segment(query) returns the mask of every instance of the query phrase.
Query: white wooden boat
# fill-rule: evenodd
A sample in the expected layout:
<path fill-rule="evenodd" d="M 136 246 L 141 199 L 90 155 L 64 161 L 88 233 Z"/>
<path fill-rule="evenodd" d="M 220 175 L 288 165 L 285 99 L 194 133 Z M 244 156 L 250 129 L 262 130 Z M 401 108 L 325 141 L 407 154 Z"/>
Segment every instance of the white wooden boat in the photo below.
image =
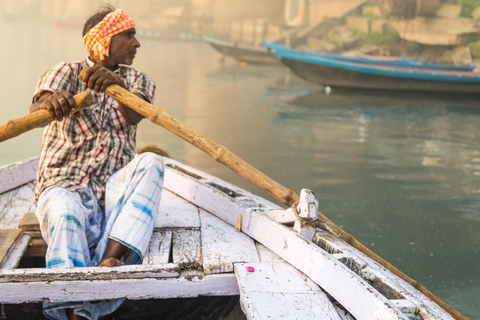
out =
<path fill-rule="evenodd" d="M 240 302 L 247 319 L 383 319 L 454 319 L 449 313 L 412 286 L 340 239 L 320 229 L 313 227 L 310 221 L 315 219 L 318 207 L 314 194 L 303 189 L 300 204 L 286 209 L 212 176 L 166 157 L 165 191 L 148 252 L 141 265 L 133 265 L 110 268 L 17 268 L 24 255 L 43 255 L 45 245 L 38 230 L 38 224 L 34 216 L 33 191 L 38 158 L 33 158 L 0 168 L 0 304 L 16 304 L 38 302 L 47 299 L 58 301 L 79 301 L 121 298 L 134 299 L 163 299 L 184 297 L 240 295 Z"/>

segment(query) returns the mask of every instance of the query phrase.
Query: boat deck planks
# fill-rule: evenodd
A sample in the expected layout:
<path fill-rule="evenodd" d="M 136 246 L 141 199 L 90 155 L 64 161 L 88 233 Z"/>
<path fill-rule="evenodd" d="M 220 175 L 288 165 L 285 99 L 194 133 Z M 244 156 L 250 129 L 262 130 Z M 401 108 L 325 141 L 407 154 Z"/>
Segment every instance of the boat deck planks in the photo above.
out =
<path fill-rule="evenodd" d="M 214 216 L 201 209 L 200 214 L 202 228 L 201 226 L 203 259 L 203 266 L 206 274 L 230 272 L 233 272 L 233 264 L 237 262 L 259 262 L 258 254 L 253 240 L 245 234 L 238 232 L 231 226 Z"/>
<path fill-rule="evenodd" d="M 245 263 L 235 264 L 235 271 L 239 284 L 241 305 L 248 319 L 311 319 L 334 320 L 341 320 L 334 306 L 323 291 L 312 281 L 288 263 L 280 261 L 266 263 Z M 247 267 L 254 268 L 254 271 L 248 271 Z"/>
<path fill-rule="evenodd" d="M 181 269 L 197 269 L 201 268 L 202 264 L 201 247 L 201 239 L 200 230 L 180 229 L 173 232 L 173 239 L 172 241 L 173 245 L 172 252 L 173 262 L 179 265 Z"/>
<path fill-rule="evenodd" d="M 155 229 L 152 235 L 149 245 L 148 249 L 143 258 L 143 265 L 154 265 L 168 263 L 171 249 L 172 239 L 172 231 L 166 231 Z"/>

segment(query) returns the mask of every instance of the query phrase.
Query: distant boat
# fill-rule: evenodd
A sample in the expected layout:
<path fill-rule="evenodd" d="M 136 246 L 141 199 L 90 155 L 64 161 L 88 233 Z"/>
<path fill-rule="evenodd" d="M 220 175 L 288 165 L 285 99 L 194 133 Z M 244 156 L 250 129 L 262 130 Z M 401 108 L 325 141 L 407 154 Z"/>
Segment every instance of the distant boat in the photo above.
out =
<path fill-rule="evenodd" d="M 204 37 L 204 41 L 208 43 L 215 49 L 224 55 L 235 59 L 241 62 L 256 64 L 279 64 L 279 61 L 275 57 L 267 48 L 261 45 L 255 45 L 243 43 L 237 43 L 226 41 L 221 40 L 209 37 Z"/>
<path fill-rule="evenodd" d="M 457 66 L 453 65 L 443 65 L 432 63 L 427 63 L 422 59 L 415 60 L 402 57 L 376 56 L 368 55 L 363 54 L 359 56 L 355 56 L 339 54 L 334 54 L 324 53 L 295 49 L 281 45 L 268 42 L 263 39 L 262 43 L 264 46 L 272 51 L 283 51 L 306 56 L 318 57 L 338 60 L 347 62 L 362 63 L 378 65 L 398 66 L 442 70 L 465 71 L 472 71 L 476 68 L 474 64 Z"/>
<path fill-rule="evenodd" d="M 419 68 L 411 66 L 378 65 L 354 62 L 350 62 L 310 55 L 306 55 L 284 50 L 273 50 L 274 54 L 296 75 L 311 82 L 324 86 L 402 91 L 413 91 L 470 94 L 480 94 L 480 73 Z"/>

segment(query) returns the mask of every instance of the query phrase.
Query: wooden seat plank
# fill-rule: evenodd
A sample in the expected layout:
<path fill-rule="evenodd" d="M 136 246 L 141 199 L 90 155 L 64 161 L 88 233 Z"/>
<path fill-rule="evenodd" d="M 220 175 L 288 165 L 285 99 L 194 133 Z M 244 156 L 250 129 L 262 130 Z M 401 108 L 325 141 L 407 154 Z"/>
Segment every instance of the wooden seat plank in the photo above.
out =
<path fill-rule="evenodd" d="M 0 230 L 0 267 L 2 267 L 4 263 L 4 261 L 11 250 L 14 243 L 21 233 L 21 230 L 17 229 L 2 229 L 4 230 Z"/>
<path fill-rule="evenodd" d="M 16 303 L 41 302 L 47 299 L 58 302 L 69 301 L 106 300 L 120 298 L 125 298 L 134 300 L 141 299 L 169 299 L 183 297 L 190 298 L 200 296 L 219 296 L 238 295 L 238 287 L 233 273 L 212 275 L 193 281 L 188 278 L 183 278 L 176 273 L 168 270 L 164 272 L 156 267 L 151 266 L 143 272 L 137 272 L 132 276 L 132 269 L 122 265 L 119 270 L 125 270 L 122 277 L 113 276 L 108 279 L 99 279 L 91 268 L 73 268 L 75 269 L 88 269 L 82 270 L 87 277 L 78 279 L 78 274 L 58 274 L 45 277 L 39 279 L 31 272 L 42 272 L 42 269 L 31 269 L 15 270 L 20 278 L 26 273 L 28 281 L 7 281 L 1 283 L 0 298 L 0 303 Z M 32 276 L 38 279 L 30 281 Z M 143 266 L 135 265 L 135 269 Z"/>
<path fill-rule="evenodd" d="M 209 213 L 200 209 L 202 251 L 204 272 L 207 274 L 229 272 L 233 272 L 233 264 L 237 262 L 248 262 L 246 261 L 259 262 L 258 254 L 253 240 L 243 233 L 236 231 L 235 228 Z"/>
<path fill-rule="evenodd" d="M 40 227 L 39 222 L 35 214 L 35 212 L 29 212 L 24 215 L 20 221 L 18 227 L 24 231 L 40 231 Z"/>
<path fill-rule="evenodd" d="M 335 308 L 324 292 L 315 283 L 289 264 L 282 261 L 273 261 L 275 262 L 255 263 L 243 263 L 235 264 L 235 272 L 239 285 L 241 305 L 248 319 L 306 319 L 341 320 Z"/>

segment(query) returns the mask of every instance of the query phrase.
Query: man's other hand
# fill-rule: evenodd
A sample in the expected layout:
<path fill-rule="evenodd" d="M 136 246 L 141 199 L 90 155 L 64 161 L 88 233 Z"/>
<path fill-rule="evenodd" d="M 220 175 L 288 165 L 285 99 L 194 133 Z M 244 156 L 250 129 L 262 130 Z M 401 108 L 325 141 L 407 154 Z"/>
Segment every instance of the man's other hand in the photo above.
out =
<path fill-rule="evenodd" d="M 106 89 L 111 85 L 115 84 L 127 89 L 125 85 L 119 76 L 112 71 L 106 68 L 99 65 L 94 65 L 96 66 L 91 67 L 86 70 L 82 80 L 84 84 L 84 90 L 89 89 L 100 93 L 104 93 Z"/>

